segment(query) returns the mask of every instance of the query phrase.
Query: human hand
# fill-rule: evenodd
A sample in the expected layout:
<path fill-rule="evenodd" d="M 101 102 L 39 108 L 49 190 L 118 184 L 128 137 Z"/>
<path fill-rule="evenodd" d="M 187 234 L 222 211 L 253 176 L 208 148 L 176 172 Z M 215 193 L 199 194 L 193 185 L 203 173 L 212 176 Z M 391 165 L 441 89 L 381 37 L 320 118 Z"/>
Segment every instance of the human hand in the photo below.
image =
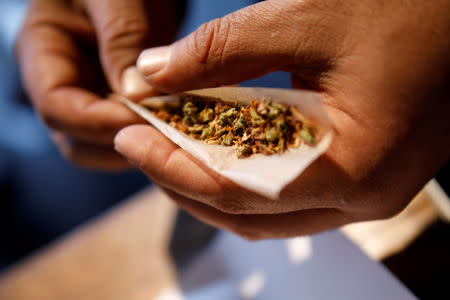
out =
<path fill-rule="evenodd" d="M 129 166 L 128 162 L 113 149 L 113 139 L 118 130 L 125 126 L 143 121 L 119 103 L 109 99 L 107 95 L 113 92 L 125 94 L 132 97 L 158 93 L 145 83 L 133 67 L 140 52 L 147 47 L 170 43 L 174 37 L 177 27 L 176 9 L 171 1 L 119 0 L 84 0 L 74 1 L 52 0 L 35 0 L 30 2 L 26 20 L 17 42 L 17 53 L 26 88 L 34 106 L 44 121 L 53 131 L 53 139 L 67 158 L 80 165 L 91 168 L 110 169 L 121 169 Z"/>
<path fill-rule="evenodd" d="M 240 187 L 212 171 L 150 126 L 138 125 L 124 129 L 116 137 L 116 149 L 139 167 L 154 181 L 163 186 L 179 205 L 207 223 L 235 232 L 249 239 L 284 237 L 313 233 L 356 221 L 389 217 L 399 212 L 450 157 L 450 123 L 447 116 L 450 107 L 448 82 L 450 67 L 449 37 L 450 33 L 450 2 L 350 0 L 301 1 L 267 0 L 205 24 L 189 36 L 168 47 L 145 50 L 138 60 L 138 67 L 151 85 L 163 91 L 170 92 L 235 83 L 276 70 L 291 72 L 293 88 L 305 87 L 321 92 L 325 106 L 334 127 L 335 137 L 331 147 L 298 178 L 284 189 L 277 201 L 266 199 Z"/>

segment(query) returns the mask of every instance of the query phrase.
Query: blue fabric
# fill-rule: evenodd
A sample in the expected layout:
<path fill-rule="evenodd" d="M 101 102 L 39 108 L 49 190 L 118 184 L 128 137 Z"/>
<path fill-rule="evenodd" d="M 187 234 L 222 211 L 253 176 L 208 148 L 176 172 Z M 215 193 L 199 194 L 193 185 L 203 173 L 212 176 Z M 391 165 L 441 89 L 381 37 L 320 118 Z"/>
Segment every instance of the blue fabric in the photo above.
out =
<path fill-rule="evenodd" d="M 139 173 L 135 172 L 120 174 L 112 174 L 82 170 L 65 161 L 50 140 L 46 129 L 27 102 L 21 83 L 17 65 L 13 57 L 13 43 L 21 24 L 26 6 L 25 1 L 0 0 L 0 198 L 0 234 L 2 238 L 0 245 L 0 261 L 6 264 L 45 244 L 79 224 L 96 215 L 148 184 L 147 178 Z M 208 20 L 221 16 L 253 3 L 253 1 L 235 0 L 222 1 L 194 0 L 189 2 L 188 9 L 180 37 L 186 35 Z M 289 87 L 289 76 L 284 73 L 276 73 L 256 80 L 245 83 L 243 85 Z"/>
<path fill-rule="evenodd" d="M 113 174 L 81 170 L 64 160 L 50 140 L 46 129 L 27 103 L 20 81 L 18 69 L 13 57 L 13 43 L 25 10 L 24 1 L 1 0 L 0 5 L 0 192 L 0 226 L 0 233 L 2 237 L 0 244 L 0 262 L 6 264 L 45 244 L 80 223 L 98 214 L 148 184 L 148 179 L 137 171 L 120 174 Z"/>

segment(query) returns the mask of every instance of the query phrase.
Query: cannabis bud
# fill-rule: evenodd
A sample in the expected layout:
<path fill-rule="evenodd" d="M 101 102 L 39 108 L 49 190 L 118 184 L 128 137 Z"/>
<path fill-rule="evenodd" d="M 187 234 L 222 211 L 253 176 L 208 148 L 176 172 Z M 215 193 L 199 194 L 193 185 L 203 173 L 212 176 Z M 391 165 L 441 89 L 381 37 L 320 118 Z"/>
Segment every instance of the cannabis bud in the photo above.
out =
<path fill-rule="evenodd" d="M 146 104 L 146 107 L 150 110 L 160 119 L 193 138 L 201 140 L 208 144 L 216 144 L 226 146 L 236 146 L 236 153 L 238 158 L 242 158 L 259 153 L 270 155 L 283 152 L 290 148 L 297 148 L 303 143 L 313 146 L 316 142 L 316 129 L 300 113 L 296 107 L 270 101 L 262 101 L 252 100 L 249 105 L 227 102 L 215 99 L 206 99 L 198 97 L 187 96 L 180 99 L 180 103 L 159 103 L 155 105 Z"/>

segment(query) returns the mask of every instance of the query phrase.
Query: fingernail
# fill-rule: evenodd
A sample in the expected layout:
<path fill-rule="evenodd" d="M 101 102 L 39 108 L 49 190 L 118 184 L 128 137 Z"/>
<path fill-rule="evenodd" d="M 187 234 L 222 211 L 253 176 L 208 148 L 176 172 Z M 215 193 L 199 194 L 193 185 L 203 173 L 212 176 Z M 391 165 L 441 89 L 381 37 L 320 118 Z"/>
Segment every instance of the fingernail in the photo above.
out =
<path fill-rule="evenodd" d="M 116 151 L 124 155 L 127 155 L 128 150 L 132 147 L 132 144 L 134 144 L 135 139 L 133 136 L 133 126 L 131 126 L 123 129 L 119 131 L 116 135 L 114 139 L 114 146 Z"/>
<path fill-rule="evenodd" d="M 161 70 L 169 61 L 171 54 L 172 46 L 164 46 L 162 47 L 151 48 L 143 51 L 140 55 L 137 62 L 137 66 L 142 75 L 146 77 L 150 76 Z"/>
<path fill-rule="evenodd" d="M 122 93 L 127 96 L 131 97 L 148 96 L 155 94 L 155 89 L 146 82 L 141 74 L 138 70 L 136 66 L 131 66 L 124 70 L 122 77 Z"/>
<path fill-rule="evenodd" d="M 115 150 L 124 156 L 131 164 L 135 166 L 139 166 L 139 160 L 142 154 L 147 150 L 145 147 L 145 137 L 142 136 L 140 128 L 140 125 L 133 125 L 127 127 L 123 129 L 115 136 L 114 143 Z"/>

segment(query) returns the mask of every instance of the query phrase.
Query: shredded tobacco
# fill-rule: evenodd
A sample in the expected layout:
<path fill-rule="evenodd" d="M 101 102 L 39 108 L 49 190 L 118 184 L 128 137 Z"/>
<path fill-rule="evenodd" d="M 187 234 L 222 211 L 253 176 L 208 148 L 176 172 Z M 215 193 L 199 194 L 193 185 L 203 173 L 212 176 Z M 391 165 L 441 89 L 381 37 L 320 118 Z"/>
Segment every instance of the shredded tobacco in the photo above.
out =
<path fill-rule="evenodd" d="M 201 140 L 208 144 L 217 144 L 225 146 L 236 146 L 238 158 L 243 158 L 258 153 L 269 155 L 283 152 L 290 148 L 297 148 L 303 143 L 314 145 L 316 141 L 316 129 L 310 125 L 295 107 L 270 101 L 266 102 L 254 100 L 248 105 L 226 102 L 220 100 L 199 98 L 189 96 L 181 99 L 179 103 L 160 103 L 153 105 L 148 103 L 144 105 L 160 119 L 193 138 Z"/>

